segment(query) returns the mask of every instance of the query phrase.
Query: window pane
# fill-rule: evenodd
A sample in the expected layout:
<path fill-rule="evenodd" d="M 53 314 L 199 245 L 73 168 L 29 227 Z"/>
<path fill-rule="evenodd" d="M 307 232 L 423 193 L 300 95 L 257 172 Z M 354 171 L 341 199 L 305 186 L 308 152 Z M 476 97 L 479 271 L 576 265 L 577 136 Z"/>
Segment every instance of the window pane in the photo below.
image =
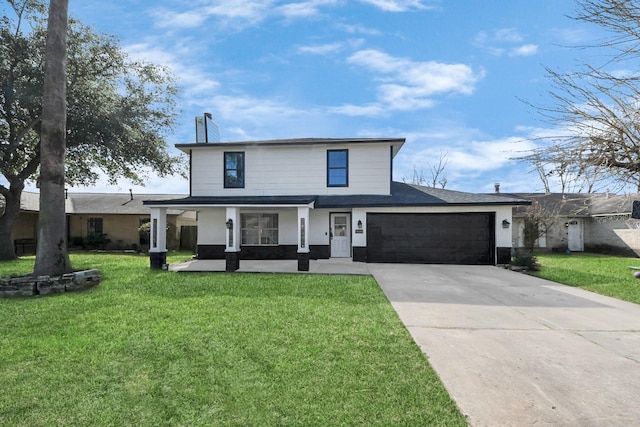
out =
<path fill-rule="evenodd" d="M 260 226 L 263 228 L 276 228 L 278 227 L 277 220 L 277 214 L 265 214 L 261 216 Z"/>
<path fill-rule="evenodd" d="M 225 166 L 228 169 L 236 169 L 237 167 L 237 160 L 235 155 L 231 154 L 227 154 L 225 161 Z"/>
<path fill-rule="evenodd" d="M 234 188 L 244 188 L 244 152 L 229 152 L 224 154 L 224 186 Z"/>
<path fill-rule="evenodd" d="M 244 228 L 253 227 L 251 228 L 256 228 L 258 227 L 259 219 L 259 215 L 255 214 L 242 214 L 241 217 L 241 227 Z"/>
<path fill-rule="evenodd" d="M 343 150 L 338 151 L 329 151 L 329 168 L 335 168 L 337 167 L 342 168 L 347 168 L 347 151 Z"/>
<path fill-rule="evenodd" d="M 347 181 L 347 171 L 344 169 L 333 169 L 329 170 L 329 184 L 332 185 L 346 185 Z"/>
<path fill-rule="evenodd" d="M 278 244 L 278 231 L 276 230 L 263 230 L 262 233 L 261 244 L 268 245 L 273 245 Z"/>
<path fill-rule="evenodd" d="M 348 186 L 348 150 L 327 150 L 327 186 Z"/>
<path fill-rule="evenodd" d="M 255 229 L 243 229 L 241 235 L 241 244 L 250 245 L 255 245 L 259 244 L 259 230 Z"/>
<path fill-rule="evenodd" d="M 278 214 L 241 214 L 241 244 L 246 245 L 278 245 Z"/>

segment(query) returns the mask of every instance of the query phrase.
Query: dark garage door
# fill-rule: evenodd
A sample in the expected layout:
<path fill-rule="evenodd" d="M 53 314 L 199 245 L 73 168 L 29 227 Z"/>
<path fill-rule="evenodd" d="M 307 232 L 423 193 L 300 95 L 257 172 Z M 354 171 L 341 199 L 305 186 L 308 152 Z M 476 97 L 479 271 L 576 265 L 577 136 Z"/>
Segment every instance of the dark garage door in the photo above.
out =
<path fill-rule="evenodd" d="M 367 262 L 429 263 L 434 264 L 494 264 L 495 220 L 494 213 L 413 214 L 389 213 L 368 213 L 367 218 Z"/>

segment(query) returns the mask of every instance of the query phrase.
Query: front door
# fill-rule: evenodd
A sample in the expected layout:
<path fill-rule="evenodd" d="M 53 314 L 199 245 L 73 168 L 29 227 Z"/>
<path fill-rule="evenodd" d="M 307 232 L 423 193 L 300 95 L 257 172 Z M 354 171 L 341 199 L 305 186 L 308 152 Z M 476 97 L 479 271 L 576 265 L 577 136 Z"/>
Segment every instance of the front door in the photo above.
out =
<path fill-rule="evenodd" d="M 330 229 L 331 251 L 331 257 L 339 257 L 346 258 L 351 256 L 351 244 L 350 221 L 351 218 L 349 213 L 332 213 L 330 216 Z"/>
<path fill-rule="evenodd" d="M 577 218 L 572 220 L 568 224 L 568 249 L 571 251 L 584 251 L 583 230 L 583 222 L 581 218 Z"/>

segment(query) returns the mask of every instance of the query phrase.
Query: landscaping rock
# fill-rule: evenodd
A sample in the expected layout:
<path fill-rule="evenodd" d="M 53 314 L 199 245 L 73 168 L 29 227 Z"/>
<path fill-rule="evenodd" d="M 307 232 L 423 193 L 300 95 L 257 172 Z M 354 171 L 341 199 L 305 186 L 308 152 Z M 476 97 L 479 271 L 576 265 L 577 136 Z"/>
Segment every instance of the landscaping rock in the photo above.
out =
<path fill-rule="evenodd" d="M 66 274 L 59 277 L 54 277 L 44 276 L 34 277 L 30 275 L 4 278 L 0 279 L 0 298 L 23 297 L 78 291 L 94 287 L 100 283 L 101 277 L 98 270 L 93 269 L 91 270 L 82 271 Z"/>

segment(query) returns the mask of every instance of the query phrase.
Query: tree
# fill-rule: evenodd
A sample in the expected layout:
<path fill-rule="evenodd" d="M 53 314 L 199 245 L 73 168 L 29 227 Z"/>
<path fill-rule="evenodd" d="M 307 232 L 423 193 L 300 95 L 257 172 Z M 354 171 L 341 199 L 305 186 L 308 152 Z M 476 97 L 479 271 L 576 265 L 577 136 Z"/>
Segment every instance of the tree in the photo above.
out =
<path fill-rule="evenodd" d="M 551 94 L 552 105 L 534 107 L 558 130 L 558 136 L 541 138 L 551 143 L 538 149 L 530 156 L 523 158 L 528 161 L 542 159 L 565 172 L 565 177 L 588 178 L 588 188 L 593 189 L 597 182 L 605 182 L 608 187 L 613 182 L 634 186 L 640 191 L 640 73 L 622 70 L 635 70 L 640 52 L 640 1 L 602 0 L 580 0 L 574 19 L 582 22 L 597 25 L 610 35 L 597 45 L 582 48 L 608 52 L 607 61 L 602 64 L 584 64 L 577 72 L 561 73 L 547 68 L 548 76 L 552 83 Z"/>
<path fill-rule="evenodd" d="M 89 185 L 96 182 L 102 173 L 112 184 L 123 178 L 142 185 L 148 173 L 152 171 L 162 176 L 185 172 L 184 158 L 169 153 L 165 137 L 175 123 L 177 90 L 174 79 L 164 67 L 129 59 L 114 37 L 97 33 L 70 17 L 67 35 L 67 95 L 65 179 L 67 185 Z M 6 201 L 5 213 L 0 219 L 0 259 L 11 259 L 15 257 L 10 235 L 18 216 L 20 198 L 26 182 L 39 182 L 40 147 L 44 75 L 46 29 L 43 18 L 46 9 L 41 1 L 26 0 L 21 2 L 9 1 L 15 14 L 14 20 L 5 15 L 0 21 L 0 171 L 8 184 L 0 186 L 0 193 Z"/>
<path fill-rule="evenodd" d="M 418 171 L 415 165 L 413 167 L 413 173 L 410 181 L 403 177 L 403 182 L 408 182 L 411 184 L 419 185 L 430 184 L 429 186 L 436 188 L 437 185 L 444 189 L 448 181 L 447 178 L 442 176 L 445 168 L 449 161 L 447 158 L 447 153 L 441 153 L 438 162 L 432 165 L 431 163 L 427 162 L 431 173 L 431 180 L 429 181 L 425 178 L 423 170 Z"/>
<path fill-rule="evenodd" d="M 552 183 L 554 182 L 559 188 L 559 193 L 592 193 L 600 190 L 603 183 L 610 187 L 612 183 L 602 179 L 609 176 L 604 168 L 600 167 L 582 164 L 573 158 L 573 152 L 568 152 L 562 147 L 556 147 L 553 149 L 547 148 L 544 153 L 540 150 L 518 159 L 532 164 L 542 183 L 546 194 L 552 193 Z"/>
<path fill-rule="evenodd" d="M 34 272 L 36 276 L 48 275 L 58 276 L 71 271 L 71 263 L 67 252 L 65 202 L 65 159 L 66 135 L 66 51 L 68 12 L 68 0 L 50 0 L 45 51 L 45 65 L 41 123 L 40 158 L 40 204 L 37 248 Z"/>

